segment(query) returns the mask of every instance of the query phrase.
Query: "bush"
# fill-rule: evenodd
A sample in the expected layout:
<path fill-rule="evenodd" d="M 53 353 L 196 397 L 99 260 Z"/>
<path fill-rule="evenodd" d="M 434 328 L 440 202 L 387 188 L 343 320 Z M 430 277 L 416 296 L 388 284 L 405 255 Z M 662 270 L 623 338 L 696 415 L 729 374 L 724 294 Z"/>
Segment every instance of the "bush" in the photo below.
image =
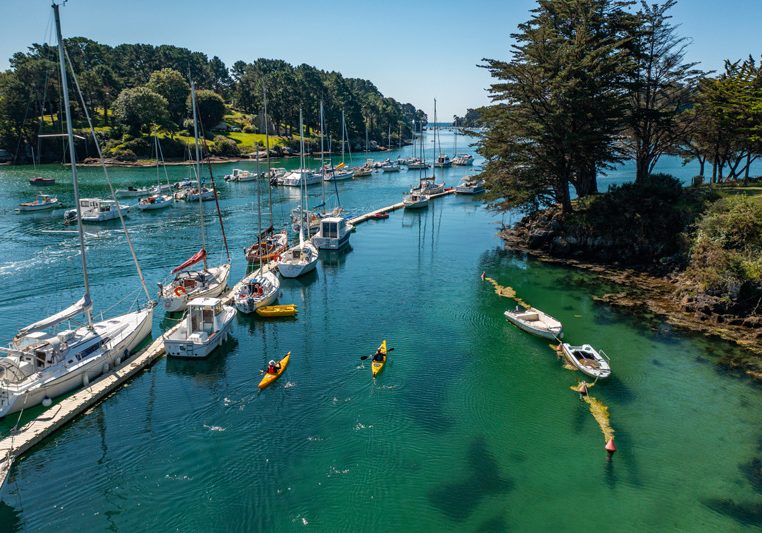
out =
<path fill-rule="evenodd" d="M 236 142 L 223 136 L 219 135 L 214 137 L 213 146 L 209 149 L 213 155 L 228 157 L 235 157 L 240 156 L 240 150 Z"/>
<path fill-rule="evenodd" d="M 155 152 L 153 142 L 143 138 L 134 138 L 122 143 L 120 148 L 126 150 L 133 152 L 136 155 L 141 158 L 149 158 L 155 156 Z"/>
<path fill-rule="evenodd" d="M 118 148 L 112 152 L 112 157 L 119 161 L 132 162 L 136 162 L 138 159 L 137 155 L 129 149 L 122 148 Z"/>
<path fill-rule="evenodd" d="M 256 133 L 257 131 L 255 127 L 252 125 L 248 124 L 244 126 L 242 130 L 245 133 Z"/>

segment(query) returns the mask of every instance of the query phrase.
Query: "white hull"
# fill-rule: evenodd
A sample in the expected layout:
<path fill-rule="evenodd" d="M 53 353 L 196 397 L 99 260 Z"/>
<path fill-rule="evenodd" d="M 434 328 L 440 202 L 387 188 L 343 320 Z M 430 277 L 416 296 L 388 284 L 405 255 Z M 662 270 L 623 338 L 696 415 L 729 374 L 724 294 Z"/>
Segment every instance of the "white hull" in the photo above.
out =
<path fill-rule="evenodd" d="M 420 196 L 422 197 L 414 198 L 406 197 L 403 199 L 404 209 L 419 209 L 427 207 L 430 199 L 426 196 Z"/>
<path fill-rule="evenodd" d="M 250 314 L 255 312 L 258 308 L 270 305 L 276 301 L 280 288 L 280 282 L 277 277 L 273 272 L 266 272 L 260 275 L 260 271 L 257 271 L 244 279 L 235 290 L 234 301 L 235 308 L 241 313 Z M 253 295 L 242 292 L 249 282 L 258 278 L 263 281 L 263 291 L 261 295 Z"/>
<path fill-rule="evenodd" d="M 19 205 L 16 211 L 23 212 L 35 212 L 53 209 L 59 205 L 58 201 L 53 203 L 51 203 L 36 205 Z"/>
<path fill-rule="evenodd" d="M 352 179 L 354 176 L 354 172 L 337 172 L 335 173 L 326 174 L 324 178 L 323 177 L 324 181 L 340 181 Z"/>
<path fill-rule="evenodd" d="M 73 353 L 71 359 L 74 363 L 67 367 L 58 365 L 48 368 L 17 385 L 13 384 L 0 388 L 0 417 L 40 404 L 44 398 L 54 398 L 85 386 L 101 375 L 123 364 L 130 359 L 129 354 L 151 333 L 153 314 L 152 308 L 115 317 L 94 324 L 95 332 L 108 339 L 105 349 L 101 348 L 77 361 Z M 85 335 L 87 331 L 84 327 L 77 330 L 74 335 Z M 69 364 L 67 359 L 62 365 Z M 118 324 L 112 323 L 119 320 Z"/>
<path fill-rule="evenodd" d="M 180 325 L 176 331 L 171 335 L 165 338 L 164 343 L 166 351 L 169 356 L 181 358 L 205 358 L 214 350 L 227 340 L 232 324 L 233 319 L 236 315 L 236 310 L 228 306 L 223 306 L 225 316 L 222 322 L 222 327 L 204 339 L 188 339 L 184 324 Z"/>
<path fill-rule="evenodd" d="M 480 194 L 485 192 L 485 188 L 481 185 L 468 186 L 460 185 L 454 188 L 457 194 L 466 194 L 471 195 Z"/>
<path fill-rule="evenodd" d="M 141 211 L 153 210 L 157 210 L 173 206 L 173 200 L 163 200 L 165 201 L 150 203 L 138 203 L 137 206 Z"/>
<path fill-rule="evenodd" d="M 230 264 L 225 264 L 218 267 L 208 269 L 208 272 L 213 278 L 210 283 L 195 290 L 186 291 L 186 293 L 178 295 L 175 291 L 178 288 L 175 282 L 162 289 L 160 296 L 165 312 L 178 312 L 185 311 L 188 303 L 191 299 L 205 297 L 215 297 L 220 295 L 225 289 L 230 272 Z"/>
<path fill-rule="evenodd" d="M 564 343 L 562 346 L 562 350 L 567 359 L 577 368 L 586 375 L 598 379 L 608 378 L 611 373 L 610 367 L 607 361 L 590 345 L 574 346 Z"/>
<path fill-rule="evenodd" d="M 306 241 L 302 246 L 298 245 L 283 253 L 278 264 L 278 269 L 281 275 L 286 278 L 295 278 L 306 274 L 315 269 L 318 257 L 318 252 L 316 246 Z M 309 255 L 305 258 L 303 254 L 299 259 L 293 259 L 293 252 L 298 250 L 307 250 Z"/>
<path fill-rule="evenodd" d="M 563 338 L 562 324 L 555 319 L 533 308 L 531 308 L 526 311 L 505 311 L 505 315 L 508 321 L 512 323 L 524 331 L 541 337 L 553 340 Z"/>

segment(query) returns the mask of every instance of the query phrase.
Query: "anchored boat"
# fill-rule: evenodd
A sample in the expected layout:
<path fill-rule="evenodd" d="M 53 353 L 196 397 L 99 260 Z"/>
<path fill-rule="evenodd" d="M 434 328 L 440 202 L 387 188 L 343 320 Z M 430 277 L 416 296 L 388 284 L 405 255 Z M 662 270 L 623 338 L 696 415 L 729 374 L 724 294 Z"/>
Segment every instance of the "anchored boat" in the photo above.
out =
<path fill-rule="evenodd" d="M 18 212 L 32 212 L 52 209 L 61 205 L 58 198 L 43 194 L 37 194 L 35 201 L 20 203 L 17 209 Z"/>
<path fill-rule="evenodd" d="M 522 311 L 518 306 L 514 311 L 508 310 L 504 313 L 508 321 L 525 331 L 545 338 L 552 339 L 562 338 L 563 334 L 562 324 L 558 320 L 535 308 L 530 308 Z"/>
<path fill-rule="evenodd" d="M 612 373 L 608 362 L 604 357 L 606 352 L 595 350 L 591 345 L 587 344 L 579 346 L 573 346 L 567 343 L 562 343 L 562 351 L 568 360 L 576 367 L 585 374 L 591 377 L 599 379 L 607 378 Z"/>

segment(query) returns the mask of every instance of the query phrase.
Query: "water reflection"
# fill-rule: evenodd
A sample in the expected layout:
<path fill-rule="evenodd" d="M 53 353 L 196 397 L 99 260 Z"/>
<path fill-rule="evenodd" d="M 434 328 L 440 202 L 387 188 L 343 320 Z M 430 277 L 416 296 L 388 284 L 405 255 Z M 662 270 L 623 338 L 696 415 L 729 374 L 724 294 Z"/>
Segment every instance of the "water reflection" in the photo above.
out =
<path fill-rule="evenodd" d="M 169 357 L 166 358 L 166 369 L 167 373 L 181 376 L 189 376 L 193 378 L 192 381 L 197 384 L 208 385 L 213 385 L 223 380 L 226 376 L 226 356 L 235 350 L 238 345 L 238 341 L 231 334 L 226 341 L 216 349 L 206 358 L 192 359 Z"/>

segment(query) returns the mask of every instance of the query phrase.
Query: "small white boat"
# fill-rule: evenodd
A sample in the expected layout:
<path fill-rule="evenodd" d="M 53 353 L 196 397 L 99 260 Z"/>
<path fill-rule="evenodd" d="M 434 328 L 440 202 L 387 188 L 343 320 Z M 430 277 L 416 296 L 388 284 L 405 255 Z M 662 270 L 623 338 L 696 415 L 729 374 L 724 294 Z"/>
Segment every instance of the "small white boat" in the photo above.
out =
<path fill-rule="evenodd" d="M 288 174 L 288 171 L 284 168 L 279 167 L 275 168 L 272 168 L 263 174 L 269 181 L 270 185 L 274 186 L 280 184 L 280 180 Z"/>
<path fill-rule="evenodd" d="M 58 198 L 43 194 L 37 194 L 35 201 L 20 203 L 17 209 L 18 212 L 31 212 L 52 209 L 61 205 Z"/>
<path fill-rule="evenodd" d="M 349 242 L 350 236 L 354 228 L 347 220 L 341 217 L 325 217 L 320 222 L 320 228 L 318 233 L 311 239 L 317 248 L 321 249 L 338 250 Z"/>
<path fill-rule="evenodd" d="M 295 278 L 306 274 L 315 269 L 318 258 L 318 251 L 314 244 L 308 241 L 304 241 L 299 244 L 289 249 L 282 254 L 277 262 L 278 269 L 281 275 L 286 278 Z"/>
<path fill-rule="evenodd" d="M 347 169 L 326 169 L 323 179 L 325 181 L 341 181 L 351 179 L 354 177 L 355 173 L 354 171 Z"/>
<path fill-rule="evenodd" d="M 139 188 L 130 186 L 126 189 L 117 189 L 114 194 L 118 197 L 135 197 L 146 196 L 158 192 L 153 190 L 153 188 Z"/>
<path fill-rule="evenodd" d="M 389 173 L 400 172 L 400 166 L 397 164 L 390 163 L 385 165 L 381 167 L 382 172 L 385 173 Z"/>
<path fill-rule="evenodd" d="M 257 308 L 268 306 L 276 301 L 280 287 L 280 282 L 277 276 L 271 271 L 262 272 L 259 270 L 246 277 L 237 285 L 238 289 L 234 298 L 234 305 L 239 312 L 249 314 L 255 312 Z"/>
<path fill-rule="evenodd" d="M 177 312 L 185 310 L 189 301 L 198 298 L 218 297 L 226 288 L 231 265 L 227 263 L 219 266 L 197 271 L 178 271 L 174 280 L 167 286 L 159 285 L 159 297 L 166 312 Z"/>
<path fill-rule="evenodd" d="M 508 321 L 525 331 L 549 339 L 559 339 L 563 337 L 563 331 L 561 322 L 537 309 L 531 307 L 523 311 L 518 305 L 515 310 L 508 310 L 504 313 Z"/>
<path fill-rule="evenodd" d="M 415 194 L 431 196 L 432 195 L 444 193 L 445 184 L 444 182 L 440 183 L 435 183 L 435 176 L 430 176 L 432 177 L 421 178 L 417 187 L 411 188 L 410 192 Z"/>
<path fill-rule="evenodd" d="M 367 177 L 372 175 L 373 170 L 372 166 L 367 165 L 363 165 L 365 166 L 355 168 L 353 172 L 354 172 L 354 176 L 355 178 L 360 177 Z"/>
<path fill-rule="evenodd" d="M 217 298 L 195 298 L 188 303 L 186 314 L 180 326 L 164 338 L 165 350 L 169 356 L 189 358 L 205 358 L 216 348 L 226 341 L 231 327 L 232 321 L 236 314 L 236 309 L 232 307 L 223 305 L 221 300 Z"/>
<path fill-rule="evenodd" d="M 146 210 L 156 210 L 171 207 L 174 203 L 172 196 L 159 194 L 155 194 L 139 200 L 137 205 L 138 209 L 145 211 Z"/>
<path fill-rule="evenodd" d="M 427 195 L 414 192 L 404 196 L 403 200 L 404 208 L 407 209 L 418 209 L 422 208 L 427 207 L 429 202 L 429 198 Z"/>
<path fill-rule="evenodd" d="M 595 350 L 591 345 L 587 344 L 579 346 L 573 346 L 567 343 L 562 343 L 562 350 L 564 354 L 570 362 L 586 375 L 598 379 L 606 378 L 612 373 L 608 362 L 601 354 L 605 356 L 605 352 Z"/>
<path fill-rule="evenodd" d="M 474 157 L 469 154 L 463 154 L 452 159 L 452 165 L 457 166 L 472 166 L 474 161 Z"/>
<path fill-rule="evenodd" d="M 82 223 L 98 223 L 113 220 L 119 218 L 119 210 L 122 210 L 122 216 L 126 216 L 129 210 L 129 206 L 120 204 L 112 200 L 107 200 L 95 198 L 80 198 L 80 206 Z M 77 218 L 77 214 L 76 209 L 66 210 L 64 217 L 64 222 L 68 224 L 76 222 Z"/>
<path fill-rule="evenodd" d="M 241 182 L 254 181 L 258 178 L 258 174 L 255 172 L 251 172 L 247 170 L 237 169 L 233 169 L 232 174 L 224 176 L 224 180 L 227 181 Z"/>
<path fill-rule="evenodd" d="M 459 185 L 455 187 L 455 192 L 458 194 L 468 194 L 473 195 L 478 194 L 485 193 L 484 180 L 473 176 L 468 176 L 463 179 Z"/>
<path fill-rule="evenodd" d="M 420 159 L 416 158 L 416 159 L 407 163 L 406 165 L 409 170 L 422 170 L 430 168 L 430 165 L 424 162 Z"/>
<path fill-rule="evenodd" d="M 435 167 L 440 168 L 448 168 L 448 167 L 452 166 L 452 162 L 448 155 L 440 154 L 434 164 Z"/>
<path fill-rule="evenodd" d="M 195 188 L 187 191 L 184 196 L 184 200 L 187 202 L 198 202 L 199 200 L 204 201 L 210 201 L 215 199 L 215 190 L 203 187 L 201 189 Z"/>
<path fill-rule="evenodd" d="M 280 185 L 292 187 L 299 187 L 303 185 L 309 186 L 323 182 L 322 181 L 322 173 L 315 173 L 311 170 L 302 168 L 293 171 L 287 174 L 278 180 L 278 184 Z"/>

